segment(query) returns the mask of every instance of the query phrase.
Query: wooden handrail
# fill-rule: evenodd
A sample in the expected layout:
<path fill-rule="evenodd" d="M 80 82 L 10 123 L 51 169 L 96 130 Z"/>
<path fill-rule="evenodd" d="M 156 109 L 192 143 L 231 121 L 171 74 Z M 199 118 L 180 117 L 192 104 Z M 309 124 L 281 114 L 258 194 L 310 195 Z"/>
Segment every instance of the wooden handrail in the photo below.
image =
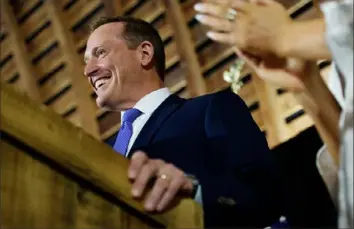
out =
<path fill-rule="evenodd" d="M 191 199 L 182 199 L 176 207 L 164 213 L 151 215 L 144 211 L 143 204 L 137 200 L 133 199 L 131 195 L 131 185 L 127 176 L 128 160 L 122 156 L 116 153 L 108 146 L 100 142 L 80 128 L 73 125 L 45 106 L 34 101 L 23 95 L 17 93 L 9 86 L 2 83 L 0 88 L 1 108 L 1 116 L 0 121 L 1 131 L 13 136 L 22 142 L 35 149 L 45 157 L 57 163 L 66 169 L 114 196 L 141 213 L 170 228 L 203 228 L 202 208 L 196 202 Z"/>

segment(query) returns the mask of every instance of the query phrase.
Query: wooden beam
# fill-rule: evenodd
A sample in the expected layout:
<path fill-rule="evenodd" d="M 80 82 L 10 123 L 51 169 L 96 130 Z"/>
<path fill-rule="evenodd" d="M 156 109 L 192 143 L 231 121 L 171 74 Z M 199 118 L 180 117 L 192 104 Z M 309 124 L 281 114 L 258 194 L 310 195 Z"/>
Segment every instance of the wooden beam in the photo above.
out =
<path fill-rule="evenodd" d="M 37 84 L 37 79 L 35 70 L 33 66 L 29 57 L 25 42 L 22 35 L 16 19 L 11 6 L 10 6 L 8 1 L 2 1 L 1 13 L 2 13 L 8 32 L 11 37 L 6 39 L 11 39 L 11 47 L 13 51 L 14 56 L 20 77 L 20 83 L 24 93 L 25 93 L 32 99 L 36 101 L 41 101 L 41 99 Z"/>
<path fill-rule="evenodd" d="M 113 17 L 117 16 L 122 15 L 123 11 L 122 7 L 121 0 L 101 0 L 104 5 L 105 11 L 107 16 L 109 17 Z"/>
<path fill-rule="evenodd" d="M 83 74 L 82 65 L 83 67 L 83 61 L 79 54 L 77 53 L 72 34 L 67 27 L 68 23 L 64 17 L 56 0 L 50 0 L 45 2 L 48 14 L 51 20 L 54 32 L 59 41 L 60 46 L 63 50 L 64 57 L 68 64 L 69 71 L 71 76 L 72 86 L 77 102 L 77 109 L 80 115 L 81 124 L 82 128 L 86 130 L 90 134 L 99 140 L 99 133 L 98 124 L 96 118 L 96 111 L 94 103 L 91 99 L 90 92 L 90 87 L 88 83 Z"/>
<path fill-rule="evenodd" d="M 33 148 L 44 157 L 49 159 L 78 176 L 120 200 L 144 215 L 153 219 L 169 228 L 203 228 L 202 207 L 193 200 L 189 198 L 182 198 L 180 202 L 177 206 L 166 212 L 161 214 L 149 214 L 145 211 L 142 202 L 131 197 L 131 184 L 128 178 L 127 173 L 129 161 L 121 155 L 113 151 L 108 145 L 101 143 L 85 132 L 71 124 L 49 109 L 45 106 L 39 106 L 35 103 L 27 98 L 17 93 L 7 85 L 1 85 L 0 89 L 1 107 L 0 127 L 3 132 L 17 139 L 28 146 Z"/>
<path fill-rule="evenodd" d="M 205 94 L 207 91 L 206 86 L 198 60 L 197 56 L 195 52 L 195 48 L 191 38 L 191 35 L 186 23 L 180 4 L 175 0 L 164 0 L 166 8 L 166 14 L 168 19 L 170 23 L 174 29 L 174 37 L 180 54 L 181 64 L 186 66 L 188 71 L 187 78 L 189 95 L 193 97 Z"/>
<path fill-rule="evenodd" d="M 259 107 L 261 115 L 263 119 L 264 129 L 266 130 L 268 143 L 269 147 L 272 148 L 280 143 L 285 141 L 288 137 L 288 133 L 285 121 L 281 114 L 280 109 L 276 101 L 277 93 L 276 88 L 271 85 L 266 83 L 257 76 L 254 73 L 252 77 L 253 84 L 259 100 Z"/>

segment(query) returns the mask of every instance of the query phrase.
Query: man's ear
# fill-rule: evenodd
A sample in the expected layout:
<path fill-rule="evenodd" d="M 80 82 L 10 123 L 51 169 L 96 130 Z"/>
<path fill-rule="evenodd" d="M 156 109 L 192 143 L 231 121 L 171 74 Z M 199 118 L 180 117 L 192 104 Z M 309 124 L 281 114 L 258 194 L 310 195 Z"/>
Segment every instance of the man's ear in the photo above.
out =
<path fill-rule="evenodd" d="M 153 61 L 154 53 L 154 48 L 152 44 L 148 41 L 143 41 L 139 46 L 138 48 L 139 52 L 140 61 L 142 65 L 142 66 L 146 67 L 151 65 Z"/>

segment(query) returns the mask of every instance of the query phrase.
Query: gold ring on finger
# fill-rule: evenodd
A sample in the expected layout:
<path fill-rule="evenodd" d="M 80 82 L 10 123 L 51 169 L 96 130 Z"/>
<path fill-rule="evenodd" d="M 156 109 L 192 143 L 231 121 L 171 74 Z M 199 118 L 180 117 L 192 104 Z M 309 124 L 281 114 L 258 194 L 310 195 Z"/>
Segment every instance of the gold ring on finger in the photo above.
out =
<path fill-rule="evenodd" d="M 158 177 L 163 180 L 168 180 L 168 176 L 166 174 L 162 174 Z"/>

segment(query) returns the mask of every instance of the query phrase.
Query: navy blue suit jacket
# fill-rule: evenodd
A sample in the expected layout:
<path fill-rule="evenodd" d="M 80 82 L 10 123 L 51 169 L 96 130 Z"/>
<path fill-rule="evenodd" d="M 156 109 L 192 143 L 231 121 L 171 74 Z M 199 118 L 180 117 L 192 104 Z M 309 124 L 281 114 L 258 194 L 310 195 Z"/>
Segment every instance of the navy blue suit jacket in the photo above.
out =
<path fill-rule="evenodd" d="M 280 192 L 277 167 L 267 145 L 266 138 L 254 121 L 245 104 L 240 97 L 229 90 L 225 90 L 216 93 L 186 100 L 172 94 L 157 108 L 143 128 L 132 147 L 130 156 L 137 150 L 144 150 L 150 158 L 157 158 L 173 164 L 181 169 L 186 173 L 195 175 L 200 182 L 202 189 L 202 197 L 206 227 L 264 227 L 276 222 L 280 215 L 280 200 L 278 196 Z"/>

